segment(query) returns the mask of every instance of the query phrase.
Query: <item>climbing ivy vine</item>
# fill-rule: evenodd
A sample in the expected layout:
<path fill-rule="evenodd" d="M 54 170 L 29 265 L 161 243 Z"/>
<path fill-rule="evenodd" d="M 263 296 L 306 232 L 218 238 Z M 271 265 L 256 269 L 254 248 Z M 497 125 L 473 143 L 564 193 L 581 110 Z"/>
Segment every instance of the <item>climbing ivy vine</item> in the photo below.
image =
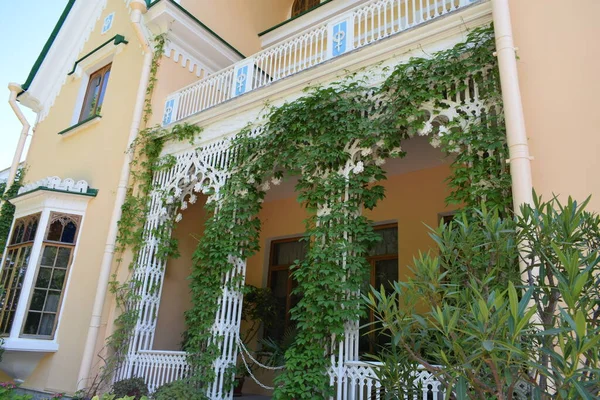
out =
<path fill-rule="evenodd" d="M 303 297 L 291 312 L 299 330 L 295 343 L 286 354 L 286 370 L 276 380 L 275 399 L 303 399 L 326 398 L 332 394 L 327 369 L 331 365 L 329 356 L 343 337 L 345 323 L 362 317 L 358 291 L 370 269 L 364 258 L 367 250 L 377 239 L 369 220 L 362 215 L 362 208 L 372 209 L 386 195 L 380 183 L 387 177 L 383 166 L 387 159 L 403 157 L 402 142 L 416 135 L 429 135 L 432 146 L 438 146 L 452 157 L 452 174 L 447 180 L 452 191 L 447 201 L 467 209 L 483 202 L 505 214 L 511 210 L 510 178 L 506 164 L 507 152 L 498 73 L 494 56 L 493 28 L 489 27 L 472 30 L 465 42 L 427 58 L 416 58 L 395 67 L 382 85 L 374 88 L 355 76 L 325 87 L 312 88 L 301 98 L 269 110 L 258 128 L 246 127 L 232 142 L 238 153 L 227 183 L 218 193 L 212 193 L 206 206 L 211 216 L 205 224 L 205 230 L 194 256 L 194 265 L 190 283 L 193 305 L 186 315 L 189 337 L 187 348 L 197 384 L 206 386 L 215 378 L 214 365 L 222 338 L 214 336 L 213 327 L 224 275 L 232 271 L 235 258 L 245 259 L 258 252 L 260 225 L 258 214 L 267 191 L 287 176 L 298 176 L 298 200 L 312 213 L 306 222 L 307 257 L 292 267 L 293 278 L 299 283 L 294 293 Z M 237 276 L 228 283 L 235 288 L 245 277 Z"/>
<path fill-rule="evenodd" d="M 356 75 L 327 86 L 309 89 L 300 99 L 270 109 L 256 127 L 246 127 L 232 141 L 237 156 L 228 170 L 229 180 L 217 193 L 208 192 L 207 210 L 210 215 L 194 255 L 190 285 L 193 305 L 186 315 L 188 338 L 186 345 L 194 383 L 203 390 L 215 379 L 214 365 L 222 338 L 214 336 L 213 328 L 224 275 L 231 272 L 236 259 L 243 260 L 258 252 L 260 227 L 258 215 L 267 191 L 289 176 L 297 176 L 298 200 L 311 212 L 306 224 L 307 257 L 292 267 L 293 277 L 299 283 L 294 293 L 304 295 L 291 314 L 299 329 L 295 343 L 286 354 L 286 370 L 276 380 L 275 399 L 311 399 L 328 397 L 332 392 L 326 372 L 337 343 L 343 339 L 345 323 L 362 317 L 358 290 L 370 268 L 364 258 L 368 249 L 377 239 L 369 220 L 362 215 L 362 209 L 373 209 L 386 194 L 381 183 L 387 177 L 383 166 L 388 159 L 403 157 L 402 142 L 417 135 L 427 135 L 432 145 L 440 148 L 452 157 L 452 172 L 447 181 L 452 191 L 447 201 L 467 209 L 483 202 L 505 214 L 511 209 L 510 178 L 506 164 L 507 152 L 498 74 L 494 57 L 493 29 L 489 27 L 471 31 L 466 42 L 427 58 L 415 58 L 393 67 L 384 83 L 376 88 Z M 177 242 L 169 236 L 175 221 L 168 219 L 151 233 L 144 228 L 149 209 L 151 193 L 162 190 L 153 186 L 153 175 L 174 165 L 174 157 L 160 157 L 165 140 L 189 140 L 200 132 L 196 126 L 181 125 L 168 132 L 161 128 L 144 128 L 130 150 L 136 155 L 132 164 L 132 180 L 119 224 L 118 250 L 122 255 L 126 249 L 134 256 L 128 267 L 134 272 L 138 266 L 138 255 L 149 233 L 157 238 L 158 256 L 162 260 L 177 255 Z M 111 288 L 122 311 L 116 321 L 117 329 L 108 341 L 113 355 L 105 370 L 112 372 L 116 363 L 121 362 L 138 316 L 134 306 L 140 282 L 133 278 L 123 283 L 112 281 Z M 146 125 L 152 112 L 150 102 L 160 58 L 164 48 L 164 37 L 158 36 L 144 115 Z M 228 284 L 235 288 L 243 282 L 244 276 L 233 276 Z"/>
<path fill-rule="evenodd" d="M 164 260 L 178 255 L 176 240 L 170 237 L 170 231 L 174 223 L 168 220 L 150 232 L 146 231 L 145 226 L 153 189 L 153 178 L 157 172 L 169 169 L 174 165 L 175 159 L 171 156 L 161 157 L 161 152 L 167 140 L 181 141 L 186 140 L 192 141 L 200 132 L 200 127 L 185 124 L 166 129 L 159 126 L 147 126 L 152 114 L 152 97 L 157 80 L 157 74 L 166 44 L 166 33 L 153 37 L 154 50 L 144 104 L 143 115 L 144 128 L 139 131 L 136 138 L 128 150 L 133 154 L 131 165 L 130 181 L 125 200 L 121 209 L 121 217 L 118 223 L 118 232 L 115 251 L 118 256 L 117 261 L 120 266 L 123 262 L 125 253 L 129 251 L 132 257 L 128 264 L 129 278 L 124 282 L 119 282 L 116 272 L 109 284 L 110 292 L 114 295 L 119 313 L 114 322 L 115 330 L 106 342 L 108 352 L 103 369 L 88 391 L 92 394 L 101 388 L 111 378 L 119 364 L 123 362 L 139 312 L 135 305 L 140 300 L 137 291 L 141 285 L 135 274 L 139 260 L 139 253 L 150 233 L 158 238 L 158 257 Z"/>
<path fill-rule="evenodd" d="M 7 201 L 9 199 L 17 195 L 22 184 L 25 172 L 25 168 L 19 168 L 13 183 L 6 191 L 6 183 L 0 183 L 0 199 L 2 203 L 2 207 L 0 209 L 0 258 L 9 237 L 14 215 L 15 207 Z"/>

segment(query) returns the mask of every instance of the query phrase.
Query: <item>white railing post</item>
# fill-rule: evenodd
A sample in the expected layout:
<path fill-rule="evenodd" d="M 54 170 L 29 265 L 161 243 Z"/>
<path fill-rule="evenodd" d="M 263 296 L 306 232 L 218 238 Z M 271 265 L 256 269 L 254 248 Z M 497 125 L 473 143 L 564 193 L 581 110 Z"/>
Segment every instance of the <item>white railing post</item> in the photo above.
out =
<path fill-rule="evenodd" d="M 330 59 L 351 51 L 354 47 L 354 22 L 353 13 L 349 12 L 339 18 L 331 21 L 328 25 L 327 44 L 327 52 L 326 59 Z"/>
<path fill-rule="evenodd" d="M 162 123 L 163 126 L 169 125 L 169 124 L 178 120 L 177 115 L 181 93 L 177 92 L 166 99 L 165 104 Z"/>
<path fill-rule="evenodd" d="M 254 64 L 255 65 L 253 56 L 235 65 L 230 98 L 233 98 L 248 92 L 252 90 L 253 88 Z"/>

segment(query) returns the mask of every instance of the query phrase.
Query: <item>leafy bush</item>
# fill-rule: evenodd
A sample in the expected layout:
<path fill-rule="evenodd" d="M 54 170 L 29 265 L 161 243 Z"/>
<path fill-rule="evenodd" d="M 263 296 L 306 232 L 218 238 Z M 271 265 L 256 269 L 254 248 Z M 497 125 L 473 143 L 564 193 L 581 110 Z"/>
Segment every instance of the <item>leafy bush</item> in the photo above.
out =
<path fill-rule="evenodd" d="M 513 399 L 523 387 L 537 399 L 594 399 L 600 397 L 600 255 L 600 216 L 585 211 L 586 202 L 579 204 L 570 199 L 564 206 L 556 198 L 546 203 L 536 198 L 534 205 L 522 207 L 522 216 L 514 219 L 502 219 L 495 212 L 477 211 L 472 215 L 464 216 L 431 233 L 439 248 L 439 253 L 422 255 L 414 260 L 414 277 L 407 282 L 394 282 L 392 294 L 374 288 L 367 301 L 384 333 L 392 338 L 389 351 L 418 363 L 435 375 L 461 399 Z M 520 280 L 519 263 L 526 276 L 526 281 Z"/>
<path fill-rule="evenodd" d="M 136 400 L 136 398 L 132 396 L 118 397 L 117 399 L 116 395 L 112 394 L 104 394 L 101 396 L 95 396 L 90 400 Z M 148 400 L 147 396 L 143 396 L 138 400 Z"/>
<path fill-rule="evenodd" d="M 207 398 L 204 394 L 200 392 L 190 383 L 186 381 L 180 380 L 163 385 L 152 395 L 152 399 L 157 400 L 206 400 Z"/>
<path fill-rule="evenodd" d="M 18 394 L 14 391 L 19 387 L 11 382 L 0 382 L 0 400 L 31 400 L 33 397 L 30 395 L 24 395 Z"/>
<path fill-rule="evenodd" d="M 118 381 L 113 384 L 113 389 L 111 394 L 115 395 L 117 398 L 122 397 L 131 396 L 136 400 L 140 400 L 144 396 L 148 396 L 149 392 L 148 388 L 143 378 L 131 378 Z"/>

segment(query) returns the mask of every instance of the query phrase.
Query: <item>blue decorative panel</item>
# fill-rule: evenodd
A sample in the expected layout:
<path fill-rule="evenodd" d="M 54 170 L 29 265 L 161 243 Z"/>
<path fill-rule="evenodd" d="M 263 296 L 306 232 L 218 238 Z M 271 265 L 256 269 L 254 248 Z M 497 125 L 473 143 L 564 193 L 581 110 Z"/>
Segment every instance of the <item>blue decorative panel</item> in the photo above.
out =
<path fill-rule="evenodd" d="M 162 122 L 163 126 L 167 125 L 171 123 L 173 119 L 173 115 L 175 104 L 175 99 L 170 99 L 165 103 L 165 107 L 164 111 L 163 120 Z"/>
<path fill-rule="evenodd" d="M 248 65 L 244 65 L 246 66 L 241 67 L 237 70 L 235 84 L 235 96 L 241 95 L 241 94 L 245 93 L 247 89 L 248 73 Z"/>
<path fill-rule="evenodd" d="M 110 13 L 104 20 L 104 22 L 102 28 L 102 34 L 106 33 L 107 31 L 111 29 L 115 14 L 114 13 Z"/>
<path fill-rule="evenodd" d="M 335 57 L 344 53 L 347 51 L 347 37 L 348 33 L 347 28 L 347 21 L 343 21 L 333 26 L 332 49 L 332 56 Z"/>

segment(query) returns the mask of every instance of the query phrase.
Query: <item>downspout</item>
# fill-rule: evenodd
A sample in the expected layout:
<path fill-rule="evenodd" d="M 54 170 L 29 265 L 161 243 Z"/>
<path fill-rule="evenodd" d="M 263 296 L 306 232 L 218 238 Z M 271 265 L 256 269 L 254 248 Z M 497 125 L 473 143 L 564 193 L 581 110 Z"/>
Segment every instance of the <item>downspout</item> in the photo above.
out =
<path fill-rule="evenodd" d="M 78 390 L 85 388 L 91 371 L 95 348 L 98 338 L 103 308 L 106 298 L 112 264 L 115 251 L 118 228 L 118 223 L 121 217 L 121 209 L 126 197 L 130 173 L 130 168 L 133 157 L 132 151 L 127 151 L 122 168 L 116 193 L 114 206 L 111 218 L 96 291 L 91 318 L 77 382 Z M 133 114 L 133 118 L 130 130 L 127 150 L 135 140 L 140 129 L 153 56 L 153 49 L 143 33 L 141 25 L 142 16 L 147 10 L 146 2 L 142 0 L 132 0 L 130 4 L 131 12 L 130 17 L 139 40 L 142 46 L 144 54 L 143 66 Z"/>
<path fill-rule="evenodd" d="M 23 91 L 20 85 L 16 83 L 10 83 L 8 87 L 10 91 L 9 104 L 17 117 L 23 126 L 10 169 L 8 179 L 5 187 L 5 191 L 8 191 L 15 179 L 26 142 L 30 127 L 30 125 L 22 111 L 17 103 L 17 95 Z M 2 204 L 0 200 L 0 206 Z"/>
<path fill-rule="evenodd" d="M 512 182 L 512 191 L 515 215 L 521 215 L 520 207 L 525 204 L 533 204 L 532 191 L 531 157 L 529 153 L 519 82 L 518 78 L 516 49 L 513 42 L 513 37 L 509 6 L 509 0 L 492 0 L 493 18 L 496 42 L 496 53 L 498 61 L 507 135 L 507 141 L 509 149 L 509 159 Z"/>

